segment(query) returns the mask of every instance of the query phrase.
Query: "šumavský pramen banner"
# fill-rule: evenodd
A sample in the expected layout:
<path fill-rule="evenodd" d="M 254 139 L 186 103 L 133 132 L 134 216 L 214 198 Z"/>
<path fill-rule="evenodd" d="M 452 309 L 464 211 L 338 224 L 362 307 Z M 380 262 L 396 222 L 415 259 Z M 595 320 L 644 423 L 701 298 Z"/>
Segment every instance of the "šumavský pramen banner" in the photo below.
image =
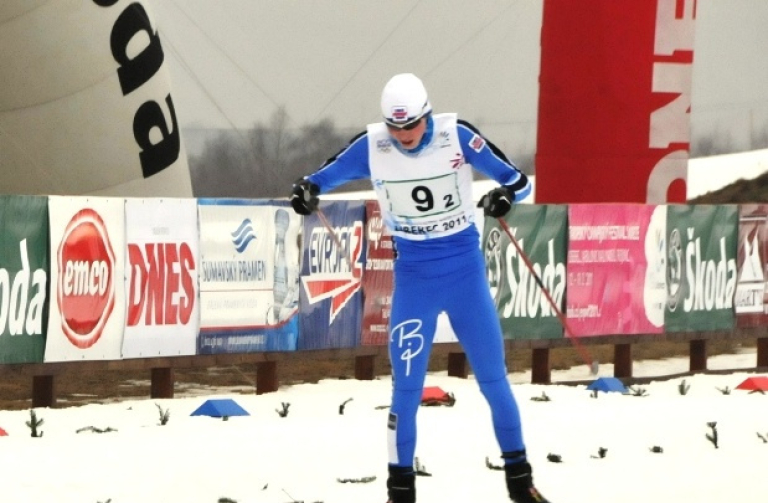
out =
<path fill-rule="evenodd" d="M 667 282 L 668 294 L 666 310 L 666 332 L 689 331 L 706 331 L 729 330 L 735 325 L 733 303 L 737 280 L 736 254 L 738 233 L 738 207 L 734 205 L 669 205 L 667 221 Z"/>
<path fill-rule="evenodd" d="M 24 363 L 43 362 L 47 316 L 49 253 L 48 244 L 48 199 L 44 196 L 14 196 L 2 195 L 0 199 L 0 363 Z"/>
<path fill-rule="evenodd" d="M 282 202 L 263 200 L 215 199 L 199 199 L 200 254 L 199 269 L 201 314 L 198 354 L 208 354 L 295 350 L 298 336 L 298 293 L 299 235 L 301 218 Z"/>
<path fill-rule="evenodd" d="M 486 217 L 483 228 L 482 248 L 485 256 L 487 273 L 505 338 L 516 339 L 548 339 L 561 338 L 563 334 L 562 326 L 554 310 L 539 286 L 534 276 L 497 219 Z M 565 252 L 567 207 L 563 205 L 514 205 L 505 218 L 516 241 L 531 263 L 534 271 L 550 294 L 558 308 L 562 311 L 566 285 Z"/>

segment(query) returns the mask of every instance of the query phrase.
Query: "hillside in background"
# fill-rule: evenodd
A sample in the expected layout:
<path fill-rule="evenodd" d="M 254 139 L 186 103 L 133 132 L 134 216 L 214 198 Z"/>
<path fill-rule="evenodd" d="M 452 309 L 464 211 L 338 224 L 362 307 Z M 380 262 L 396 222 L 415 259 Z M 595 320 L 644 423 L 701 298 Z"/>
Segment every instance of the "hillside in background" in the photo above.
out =
<path fill-rule="evenodd" d="M 734 182 L 719 189 L 688 200 L 689 204 L 727 204 L 750 203 L 764 203 L 768 202 L 768 171 L 753 179 L 739 179 Z"/>

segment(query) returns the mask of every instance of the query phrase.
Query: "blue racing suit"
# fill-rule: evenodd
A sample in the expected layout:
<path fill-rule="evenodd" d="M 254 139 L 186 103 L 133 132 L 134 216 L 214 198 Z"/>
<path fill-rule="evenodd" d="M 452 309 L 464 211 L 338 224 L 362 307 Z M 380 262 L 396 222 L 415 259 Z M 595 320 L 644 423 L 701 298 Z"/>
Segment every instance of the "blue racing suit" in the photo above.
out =
<path fill-rule="evenodd" d="M 530 181 L 505 156 L 472 125 L 456 118 L 455 114 L 429 114 L 424 135 L 416 148 L 406 151 L 388 133 L 384 123 L 371 124 L 337 154 L 306 178 L 319 186 L 321 195 L 351 180 L 369 178 L 377 195 L 383 219 L 393 237 L 395 247 L 394 286 L 390 324 L 389 352 L 393 375 L 393 392 L 389 420 L 389 462 L 390 466 L 413 467 L 416 442 L 416 416 L 421 400 L 438 314 L 445 312 L 464 351 L 481 390 L 491 409 L 494 432 L 502 452 L 525 455 L 519 410 L 508 381 L 502 332 L 487 280 L 474 214 L 472 195 L 472 168 L 476 169 L 510 189 L 517 202 L 531 193 Z"/>

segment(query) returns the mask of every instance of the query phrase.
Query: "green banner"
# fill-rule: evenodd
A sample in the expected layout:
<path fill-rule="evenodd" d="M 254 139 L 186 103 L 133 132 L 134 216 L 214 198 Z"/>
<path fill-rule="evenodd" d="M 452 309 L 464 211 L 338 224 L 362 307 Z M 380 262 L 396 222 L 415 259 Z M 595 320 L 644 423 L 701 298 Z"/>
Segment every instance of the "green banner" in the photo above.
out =
<path fill-rule="evenodd" d="M 730 330 L 735 324 L 733 303 L 737 280 L 738 205 L 669 205 L 667 217 L 667 303 L 665 315 L 666 332 Z"/>
<path fill-rule="evenodd" d="M 48 311 L 49 248 L 48 243 L 49 229 L 47 196 L 20 196 L 6 195 L 0 197 L 0 363 L 30 363 L 43 361 Z"/>
<path fill-rule="evenodd" d="M 531 271 L 498 219 L 486 217 L 482 242 L 485 257 L 487 274 L 505 338 L 525 340 L 532 339 L 554 339 L 563 337 L 563 329 L 555 311 L 537 283 L 537 275 L 562 313 L 566 282 L 567 205 L 514 205 L 505 220 L 518 245 L 528 259 L 536 276 Z"/>

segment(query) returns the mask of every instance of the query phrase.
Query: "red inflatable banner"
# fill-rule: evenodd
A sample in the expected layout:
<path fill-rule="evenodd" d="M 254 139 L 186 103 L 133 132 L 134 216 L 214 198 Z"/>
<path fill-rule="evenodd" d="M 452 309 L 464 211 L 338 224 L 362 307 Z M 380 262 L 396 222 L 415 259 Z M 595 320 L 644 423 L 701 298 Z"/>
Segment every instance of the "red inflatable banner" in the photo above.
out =
<path fill-rule="evenodd" d="M 689 153 L 691 88 L 696 0 L 634 0 L 630 3 L 611 0 L 545 0 L 543 14 L 536 164 L 536 203 L 629 202 L 657 204 L 686 201 L 686 178 Z"/>

